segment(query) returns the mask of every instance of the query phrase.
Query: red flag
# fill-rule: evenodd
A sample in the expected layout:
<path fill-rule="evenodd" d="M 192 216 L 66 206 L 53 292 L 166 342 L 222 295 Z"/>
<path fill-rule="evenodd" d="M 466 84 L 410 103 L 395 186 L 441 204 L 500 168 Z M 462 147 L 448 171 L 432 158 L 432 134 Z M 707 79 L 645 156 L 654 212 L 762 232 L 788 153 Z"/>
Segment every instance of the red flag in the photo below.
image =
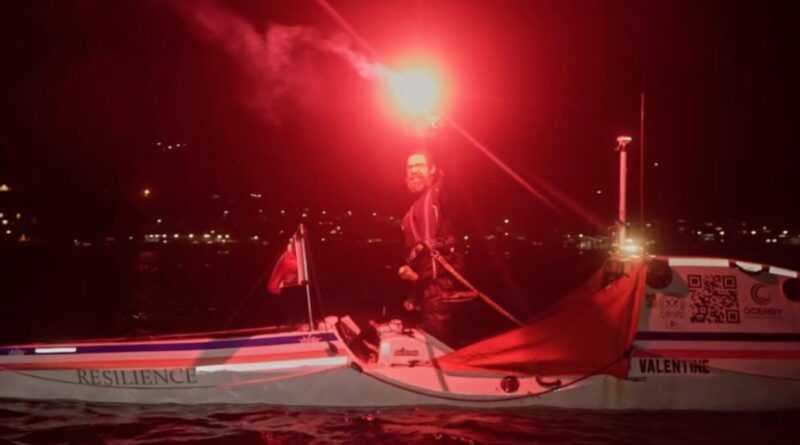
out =
<path fill-rule="evenodd" d="M 290 240 L 286 249 L 280 256 L 273 269 L 267 285 L 267 290 L 273 294 L 278 295 L 283 288 L 305 284 L 306 280 L 303 242 L 299 235 L 295 234 Z"/>

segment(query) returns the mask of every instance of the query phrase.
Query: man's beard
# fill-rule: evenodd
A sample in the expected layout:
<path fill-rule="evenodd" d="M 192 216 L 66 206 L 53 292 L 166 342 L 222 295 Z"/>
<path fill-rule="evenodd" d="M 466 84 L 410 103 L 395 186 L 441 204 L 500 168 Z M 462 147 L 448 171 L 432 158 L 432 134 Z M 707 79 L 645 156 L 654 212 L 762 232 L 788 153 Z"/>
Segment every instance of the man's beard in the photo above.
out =
<path fill-rule="evenodd" d="M 412 175 L 414 176 L 406 177 L 406 182 L 407 188 L 411 194 L 418 194 L 423 192 L 428 185 L 428 181 L 421 175 Z"/>

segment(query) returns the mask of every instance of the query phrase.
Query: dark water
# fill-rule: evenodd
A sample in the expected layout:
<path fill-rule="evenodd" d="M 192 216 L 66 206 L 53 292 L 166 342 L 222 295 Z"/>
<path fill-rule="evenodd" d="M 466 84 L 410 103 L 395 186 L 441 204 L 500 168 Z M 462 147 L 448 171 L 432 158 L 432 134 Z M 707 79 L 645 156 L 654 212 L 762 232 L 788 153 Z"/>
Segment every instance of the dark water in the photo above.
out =
<path fill-rule="evenodd" d="M 239 244 L 219 245 L 156 245 L 122 245 L 79 248 L 68 246 L 7 245 L 0 249 L 0 344 L 41 341 L 205 331 L 304 322 L 307 318 L 305 292 L 300 288 L 290 288 L 278 297 L 265 292 L 265 277 L 285 245 L 268 246 Z M 560 248 L 531 248 L 498 244 L 472 248 L 469 257 L 469 279 L 522 319 L 548 305 L 557 298 L 577 286 L 602 264 L 605 254 L 601 252 L 580 254 Z M 322 304 L 315 304 L 314 311 L 337 315 L 349 314 L 364 318 L 391 318 L 399 314 L 408 289 L 396 275 L 402 249 L 398 244 L 330 243 L 314 251 L 315 277 Z M 486 309 L 480 325 L 491 325 L 495 331 L 510 327 L 503 318 Z"/>
<path fill-rule="evenodd" d="M 689 412 L 685 413 L 599 412 L 550 409 L 531 409 L 523 411 L 488 411 L 437 409 L 411 409 L 376 411 L 342 411 L 265 409 L 256 407 L 212 406 L 187 407 L 181 406 L 92 406 L 74 403 L 41 403 L 5 402 L 0 405 L 0 436 L 10 443 L 41 444 L 327 444 L 662 444 L 797 444 L 800 433 L 797 423 L 800 412 L 736 414 Z"/>
<path fill-rule="evenodd" d="M 148 406 L 88 405 L 80 403 L 0 401 L 0 443 L 49 444 L 143 444 L 190 443 L 251 444 L 358 443 L 385 444 L 627 444 L 800 444 L 800 412 L 750 413 L 624 413 L 545 409 L 491 411 L 440 409 L 410 409 L 358 411 L 304 409 L 271 409 L 255 406 Z M 261 278 L 280 250 L 280 246 L 106 246 L 86 248 L 6 245 L 0 252 L 0 344 L 199 331 L 301 322 L 306 313 L 304 296 L 294 290 L 278 297 L 265 295 Z M 511 245 L 489 245 L 470 254 L 470 278 L 521 318 L 536 312 L 576 286 L 602 264 L 604 253 L 580 253 L 555 247 L 524 248 Z M 381 319 L 395 316 L 405 291 L 395 278 L 397 245 L 329 245 L 314 257 L 326 313 Z M 484 336 L 508 328 L 501 317 L 485 312 L 479 313 Z M 787 267 L 797 267 L 796 257 L 771 262 Z"/>

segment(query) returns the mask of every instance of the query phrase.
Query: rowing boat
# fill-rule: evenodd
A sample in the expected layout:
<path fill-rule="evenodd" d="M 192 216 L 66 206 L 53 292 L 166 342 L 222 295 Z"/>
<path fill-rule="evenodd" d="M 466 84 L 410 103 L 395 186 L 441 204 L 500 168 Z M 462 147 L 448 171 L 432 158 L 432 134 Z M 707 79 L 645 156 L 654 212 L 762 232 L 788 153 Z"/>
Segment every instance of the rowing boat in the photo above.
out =
<path fill-rule="evenodd" d="M 718 258 L 657 257 L 643 263 L 632 262 L 598 271 L 597 277 L 524 326 L 455 351 L 422 330 L 394 320 L 377 327 L 379 342 L 367 340 L 366 330 L 348 317 L 330 317 L 315 325 L 187 335 L 46 344 L 0 346 L 0 398 L 35 400 L 77 400 L 97 403 L 176 404 L 236 403 L 289 406 L 358 408 L 433 405 L 469 407 L 512 407 L 545 406 L 592 409 L 707 410 L 774 410 L 800 407 L 800 303 L 798 272 L 765 265 Z"/>

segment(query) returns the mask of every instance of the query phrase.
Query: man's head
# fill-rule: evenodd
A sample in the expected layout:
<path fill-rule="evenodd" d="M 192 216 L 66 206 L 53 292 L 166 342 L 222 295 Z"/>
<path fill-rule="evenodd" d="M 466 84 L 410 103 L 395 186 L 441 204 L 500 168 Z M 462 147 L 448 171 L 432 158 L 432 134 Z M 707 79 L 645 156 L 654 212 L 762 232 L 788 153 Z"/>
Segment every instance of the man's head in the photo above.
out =
<path fill-rule="evenodd" d="M 430 153 L 426 151 L 415 151 L 408 156 L 406 164 L 406 184 L 409 191 L 414 194 L 422 193 L 425 190 L 435 181 L 438 173 L 434 160 Z"/>

